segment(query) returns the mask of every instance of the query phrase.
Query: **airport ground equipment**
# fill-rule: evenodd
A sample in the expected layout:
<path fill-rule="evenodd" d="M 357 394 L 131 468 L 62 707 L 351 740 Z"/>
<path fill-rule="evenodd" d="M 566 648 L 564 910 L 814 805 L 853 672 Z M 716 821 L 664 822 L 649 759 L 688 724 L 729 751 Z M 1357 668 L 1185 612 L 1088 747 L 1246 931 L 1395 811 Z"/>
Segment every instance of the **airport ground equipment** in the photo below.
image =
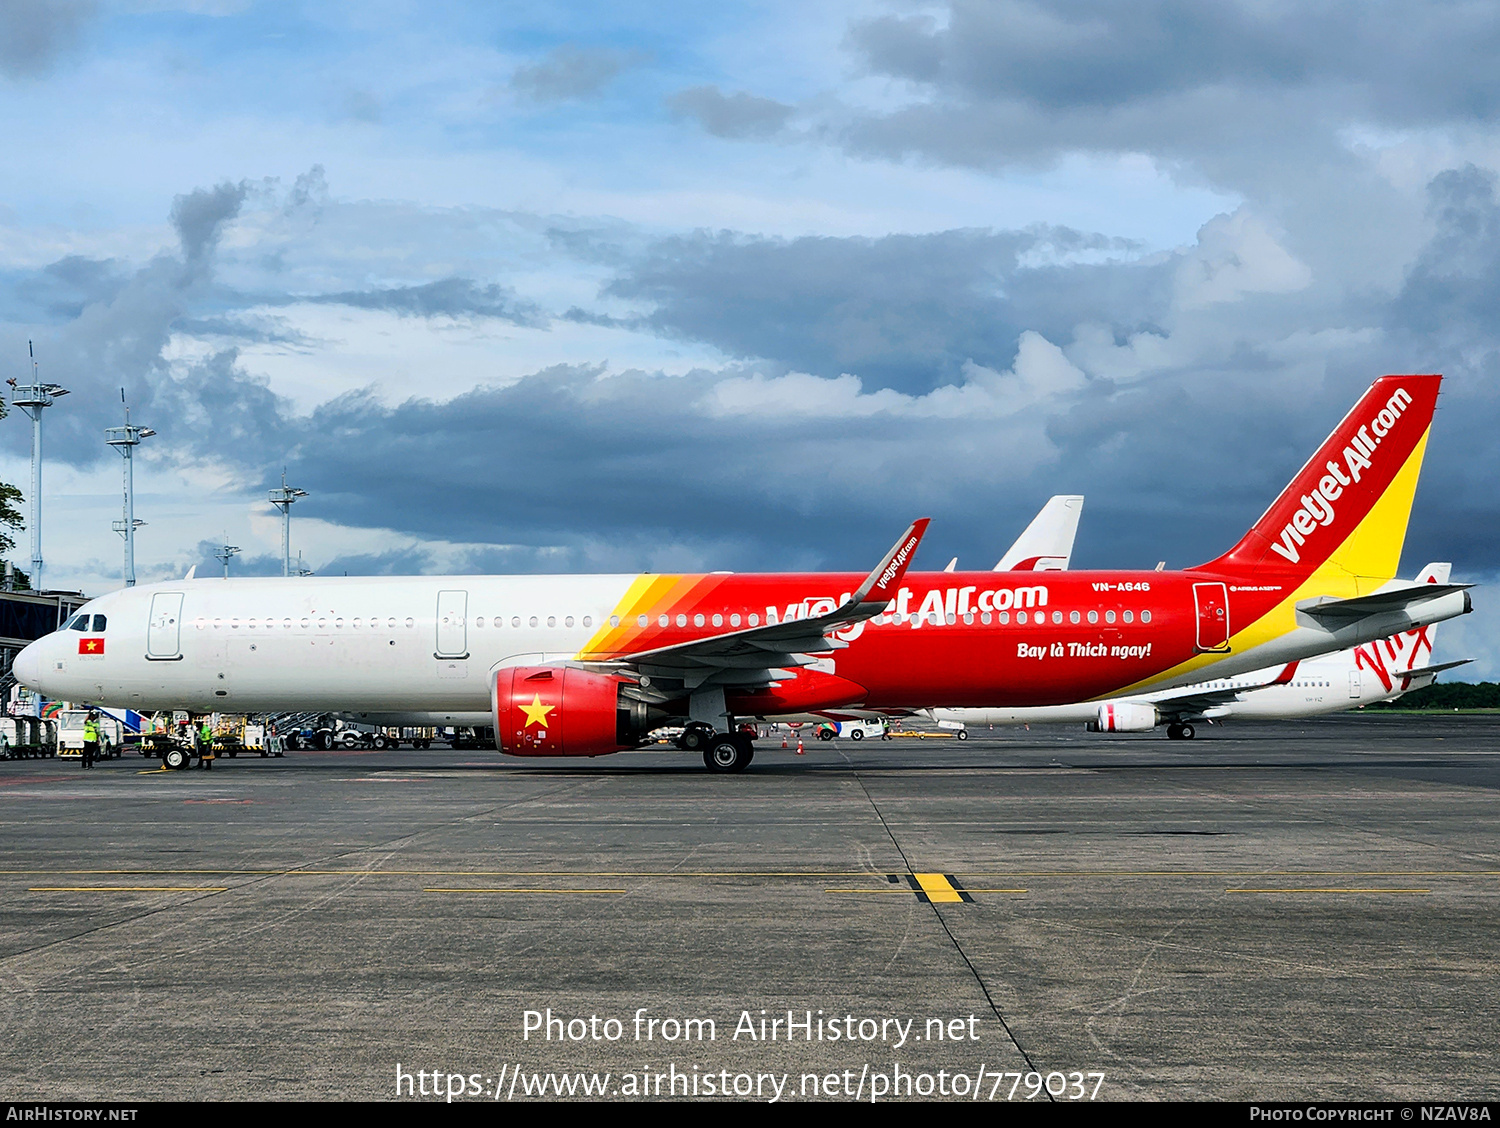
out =
<path fill-rule="evenodd" d="M 57 749 L 56 721 L 30 716 L 0 717 L 0 744 L 4 744 L 0 754 L 6 759 L 38 759 L 55 757 Z"/>
<path fill-rule="evenodd" d="M 84 730 L 90 710 L 86 708 L 64 709 L 58 716 L 57 739 L 57 754 L 62 757 L 77 758 L 82 756 Z M 101 738 L 96 758 L 101 760 L 119 758 L 125 745 L 126 730 L 122 722 L 112 714 L 96 710 L 99 730 Z"/>

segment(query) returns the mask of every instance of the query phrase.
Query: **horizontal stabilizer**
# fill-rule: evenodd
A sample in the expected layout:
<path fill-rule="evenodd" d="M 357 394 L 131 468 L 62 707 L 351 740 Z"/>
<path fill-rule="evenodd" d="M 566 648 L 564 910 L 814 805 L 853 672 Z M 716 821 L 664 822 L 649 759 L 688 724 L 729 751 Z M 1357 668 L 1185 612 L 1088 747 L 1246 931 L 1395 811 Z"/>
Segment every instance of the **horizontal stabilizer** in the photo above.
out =
<path fill-rule="evenodd" d="M 1465 659 L 1450 662 L 1432 665 L 1405 671 L 1400 671 L 1399 676 L 1404 678 L 1409 677 L 1434 676 L 1441 672 L 1471 663 L 1473 659 Z"/>
<path fill-rule="evenodd" d="M 1299 602 L 1296 610 L 1334 630 L 1367 617 L 1388 612 L 1400 612 L 1437 598 L 1468 589 L 1475 585 L 1467 584 L 1421 583 L 1377 592 L 1369 595 L 1343 599 L 1330 599 L 1325 597 Z"/>

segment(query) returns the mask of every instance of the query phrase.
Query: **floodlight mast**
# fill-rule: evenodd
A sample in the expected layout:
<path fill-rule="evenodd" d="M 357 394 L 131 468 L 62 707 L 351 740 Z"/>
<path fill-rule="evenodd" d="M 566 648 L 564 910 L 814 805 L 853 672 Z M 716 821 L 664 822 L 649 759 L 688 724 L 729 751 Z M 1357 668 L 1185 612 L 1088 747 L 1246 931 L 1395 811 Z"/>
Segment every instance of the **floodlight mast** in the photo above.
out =
<path fill-rule="evenodd" d="M 299 488 L 287 486 L 285 468 L 281 477 L 281 486 L 268 492 L 271 504 L 281 511 L 283 518 L 282 548 L 283 552 L 283 577 L 292 576 L 290 545 L 290 507 L 300 498 L 308 496 L 308 492 Z"/>
<path fill-rule="evenodd" d="M 56 398 L 69 394 L 68 390 L 56 384 L 44 384 L 39 381 L 33 344 L 28 341 L 33 380 L 29 385 L 19 385 L 13 378 L 8 381 L 12 388 L 12 404 L 25 412 L 32 421 L 31 516 L 32 571 L 30 579 L 33 590 L 42 591 L 43 559 L 41 545 L 41 493 L 42 413 L 45 408 L 51 406 Z"/>
<path fill-rule="evenodd" d="M 126 588 L 136 584 L 134 560 L 134 531 L 146 522 L 134 519 L 133 506 L 133 450 L 144 438 L 153 436 L 157 433 L 152 429 L 131 424 L 123 387 L 121 393 L 125 423 L 121 426 L 106 428 L 107 444 L 116 448 L 124 457 L 124 493 L 123 520 L 112 523 L 113 527 L 124 539 L 123 581 Z"/>
<path fill-rule="evenodd" d="M 229 579 L 229 562 L 231 558 L 241 552 L 241 547 L 229 545 L 226 536 L 224 544 L 212 554 L 223 563 L 223 578 Z"/>

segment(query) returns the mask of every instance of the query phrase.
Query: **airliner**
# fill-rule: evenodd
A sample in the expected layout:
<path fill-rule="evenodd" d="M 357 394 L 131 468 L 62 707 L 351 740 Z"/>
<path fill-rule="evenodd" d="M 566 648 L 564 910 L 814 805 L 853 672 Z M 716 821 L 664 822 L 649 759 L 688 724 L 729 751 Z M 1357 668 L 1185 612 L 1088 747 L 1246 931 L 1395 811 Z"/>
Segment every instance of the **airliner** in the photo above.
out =
<path fill-rule="evenodd" d="M 1227 554 L 1182 571 L 911 572 L 928 520 L 913 522 L 869 574 L 823 573 L 213 579 L 167 582 L 118 590 L 91 602 L 59 631 L 28 646 L 13 663 L 16 679 L 47 696 L 145 710 L 358 712 L 377 722 L 493 725 L 498 750 L 520 756 L 596 756 L 632 748 L 664 723 L 684 726 L 678 743 L 718 771 L 743 771 L 754 745 L 738 722 L 846 707 L 899 710 L 1046 705 L 1113 698 L 1284 665 L 1438 622 L 1470 610 L 1467 584 L 1408 584 L 1394 579 L 1441 381 L 1438 375 L 1399 375 L 1375 381 L 1271 506 Z"/>
<path fill-rule="evenodd" d="M 1213 679 L 1183 687 L 1097 702 L 1003 709 L 934 709 L 926 712 L 943 727 L 965 738 L 969 726 L 1065 723 L 1084 723 L 1091 732 L 1146 732 L 1165 725 L 1169 739 L 1194 739 L 1195 723 L 1242 719 L 1298 719 L 1343 711 L 1393 699 L 1433 683 L 1441 672 L 1467 664 L 1469 659 L 1436 664 L 1431 663 L 1438 627 L 1432 624 L 1338 652 L 1269 669 Z M 1447 584 L 1452 564 L 1433 563 L 1420 572 L 1417 583 Z"/>

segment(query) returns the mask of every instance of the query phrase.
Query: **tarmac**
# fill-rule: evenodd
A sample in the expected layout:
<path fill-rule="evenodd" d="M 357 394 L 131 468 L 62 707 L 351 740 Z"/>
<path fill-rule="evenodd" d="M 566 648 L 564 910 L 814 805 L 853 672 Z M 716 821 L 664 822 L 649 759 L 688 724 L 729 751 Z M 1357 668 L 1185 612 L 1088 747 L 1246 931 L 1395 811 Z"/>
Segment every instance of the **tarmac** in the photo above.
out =
<path fill-rule="evenodd" d="M 283 759 L 220 759 L 212 770 L 163 771 L 137 756 L 83 770 L 68 760 L 0 762 L 0 972 L 5 1039 L 0 1094 L 12 1101 L 531 1099 L 597 1087 L 596 1097 L 813 1100 L 1497 1100 L 1500 717 L 1365 715 L 1207 728 L 1192 742 L 1046 728 L 977 730 L 971 739 L 809 742 L 802 756 L 768 739 L 744 775 L 711 775 L 696 755 L 656 750 L 574 762 L 524 761 L 476 751 L 291 752 Z"/>

